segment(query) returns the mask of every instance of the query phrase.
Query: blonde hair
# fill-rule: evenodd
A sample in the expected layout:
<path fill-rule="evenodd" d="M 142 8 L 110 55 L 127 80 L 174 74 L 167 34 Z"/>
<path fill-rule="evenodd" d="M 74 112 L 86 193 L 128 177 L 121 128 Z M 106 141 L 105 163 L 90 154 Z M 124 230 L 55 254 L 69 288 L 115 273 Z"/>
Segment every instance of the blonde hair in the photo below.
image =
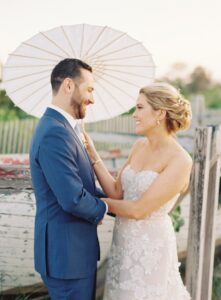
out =
<path fill-rule="evenodd" d="M 178 131 L 189 127 L 192 115 L 190 102 L 182 96 L 178 90 L 169 84 L 165 83 L 156 82 L 148 86 L 141 88 L 140 93 L 145 95 L 147 102 L 151 105 L 154 110 L 161 110 L 166 111 L 166 125 L 168 133 L 174 134 Z"/>

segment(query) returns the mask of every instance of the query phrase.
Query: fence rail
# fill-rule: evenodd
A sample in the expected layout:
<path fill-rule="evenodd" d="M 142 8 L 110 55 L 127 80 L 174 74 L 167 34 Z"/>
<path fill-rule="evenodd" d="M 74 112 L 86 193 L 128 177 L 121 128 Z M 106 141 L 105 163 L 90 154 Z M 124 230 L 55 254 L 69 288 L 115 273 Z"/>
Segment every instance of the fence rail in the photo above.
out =
<path fill-rule="evenodd" d="M 27 153 L 29 148 L 31 137 L 38 120 L 34 119 L 25 119 L 23 120 L 18 120 L 8 121 L 6 122 L 0 121 L 0 153 L 6 154 L 7 153 Z"/>
<path fill-rule="evenodd" d="M 0 154 L 19 153 L 21 154 L 29 152 L 29 148 L 31 137 L 36 126 L 39 120 L 31 118 L 33 119 L 28 119 L 8 121 L 0 121 Z M 110 136 L 106 135 L 106 133 L 111 133 L 124 134 L 131 135 L 135 134 L 133 117 L 130 114 L 125 116 L 121 116 L 108 120 L 87 124 L 85 126 L 87 131 L 93 133 L 105 133 L 98 138 L 100 142 L 99 150 L 103 150 L 105 147 L 110 145 Z M 180 143 L 184 146 L 187 145 L 187 150 L 192 150 L 188 148 L 191 143 L 187 138 L 193 139 L 194 132 L 194 128 L 198 126 L 215 125 L 221 124 L 221 110 L 208 110 L 204 111 L 197 105 L 193 105 L 194 117 L 190 130 L 184 131 L 178 134 L 179 139 L 186 139 Z M 113 145 L 119 144 L 119 147 L 126 143 L 122 141 L 117 142 L 113 140 Z M 98 136 L 94 135 L 95 142 Z M 133 143 L 133 138 L 129 143 Z M 103 142 L 101 145 L 101 136 Z M 106 146 L 105 141 L 107 144 Z"/>

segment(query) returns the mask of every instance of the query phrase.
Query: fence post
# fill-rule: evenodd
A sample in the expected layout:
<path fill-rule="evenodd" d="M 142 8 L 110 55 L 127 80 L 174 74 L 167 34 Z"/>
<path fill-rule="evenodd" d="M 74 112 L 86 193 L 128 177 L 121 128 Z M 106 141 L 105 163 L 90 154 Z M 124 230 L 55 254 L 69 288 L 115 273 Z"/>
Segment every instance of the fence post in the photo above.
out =
<path fill-rule="evenodd" d="M 204 251 L 205 228 L 206 220 L 207 196 L 209 174 L 210 152 L 212 130 L 211 126 L 206 128 L 196 128 L 195 132 L 194 149 L 194 162 L 191 180 L 191 201 L 190 206 L 188 242 L 187 255 L 186 284 L 187 288 L 191 295 L 193 300 L 202 300 L 201 296 L 202 270 Z"/>
<path fill-rule="evenodd" d="M 200 95 L 194 95 L 191 100 L 192 113 L 194 117 L 192 120 L 191 125 L 192 128 L 196 128 L 198 126 L 202 126 L 203 124 L 203 115 L 205 111 L 205 101 L 204 96 L 199 94 Z"/>
<path fill-rule="evenodd" d="M 201 299 L 206 300 L 211 299 L 212 295 L 212 290 L 213 268 L 214 264 L 215 244 L 216 237 L 215 234 L 216 217 L 218 209 L 219 187 L 220 172 L 220 168 L 221 158 L 220 159 L 221 151 L 221 126 L 213 127 L 212 139 L 211 160 L 210 166 L 209 181 L 208 194 L 206 214 L 205 242 L 204 249 L 203 272 L 202 276 L 202 280 Z"/>

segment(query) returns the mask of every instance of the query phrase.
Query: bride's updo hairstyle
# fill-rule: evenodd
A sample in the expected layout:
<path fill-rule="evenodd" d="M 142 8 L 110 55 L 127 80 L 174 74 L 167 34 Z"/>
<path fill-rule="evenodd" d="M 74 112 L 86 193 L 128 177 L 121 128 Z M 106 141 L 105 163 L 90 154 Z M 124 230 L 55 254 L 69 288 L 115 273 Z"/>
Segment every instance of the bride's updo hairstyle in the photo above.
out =
<path fill-rule="evenodd" d="M 154 110 L 161 110 L 166 111 L 166 126 L 169 134 L 174 134 L 180 130 L 185 129 L 189 127 L 192 115 L 190 102 L 181 95 L 178 90 L 169 84 L 165 83 L 157 82 L 148 86 L 141 88 L 140 93 L 145 95 L 147 102 L 151 105 Z"/>

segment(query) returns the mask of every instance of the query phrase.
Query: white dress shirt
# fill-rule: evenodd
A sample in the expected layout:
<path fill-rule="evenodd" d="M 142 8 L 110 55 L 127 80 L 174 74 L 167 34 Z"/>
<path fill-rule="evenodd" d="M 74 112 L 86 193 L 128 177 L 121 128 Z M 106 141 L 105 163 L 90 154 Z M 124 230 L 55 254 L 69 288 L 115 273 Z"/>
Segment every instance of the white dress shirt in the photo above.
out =
<path fill-rule="evenodd" d="M 48 106 L 48 107 L 53 109 L 57 111 L 65 117 L 65 118 L 69 123 L 79 138 L 82 144 L 82 140 L 79 134 L 80 132 L 79 128 L 77 128 L 77 124 L 78 124 L 77 120 L 75 119 L 68 113 L 59 107 L 55 105 L 52 104 Z"/>
<path fill-rule="evenodd" d="M 65 118 L 69 123 L 77 135 L 81 143 L 83 144 L 83 142 L 80 135 L 80 130 L 78 126 L 77 127 L 78 123 L 77 120 L 72 117 L 74 116 L 72 116 L 68 113 L 59 107 L 55 105 L 51 104 L 48 107 L 57 111 L 65 117 Z M 104 202 L 106 206 L 106 210 L 105 215 L 108 211 L 108 206 L 106 202 Z"/>

